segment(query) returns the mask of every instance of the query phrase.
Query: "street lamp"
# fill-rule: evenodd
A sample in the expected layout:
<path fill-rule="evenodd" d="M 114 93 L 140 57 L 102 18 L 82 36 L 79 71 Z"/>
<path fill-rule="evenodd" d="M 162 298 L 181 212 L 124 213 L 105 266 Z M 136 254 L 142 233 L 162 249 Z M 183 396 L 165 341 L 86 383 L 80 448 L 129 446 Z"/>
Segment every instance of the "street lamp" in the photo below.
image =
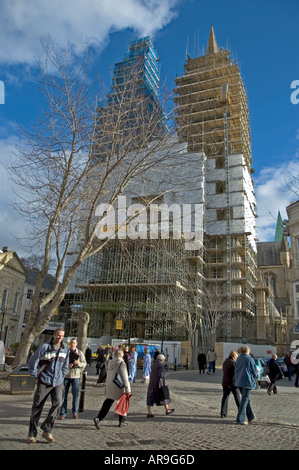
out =
<path fill-rule="evenodd" d="M 128 339 L 128 345 L 130 348 L 130 344 L 131 330 L 131 321 L 132 317 L 133 309 L 134 308 L 132 304 L 129 310 L 129 324 Z"/>

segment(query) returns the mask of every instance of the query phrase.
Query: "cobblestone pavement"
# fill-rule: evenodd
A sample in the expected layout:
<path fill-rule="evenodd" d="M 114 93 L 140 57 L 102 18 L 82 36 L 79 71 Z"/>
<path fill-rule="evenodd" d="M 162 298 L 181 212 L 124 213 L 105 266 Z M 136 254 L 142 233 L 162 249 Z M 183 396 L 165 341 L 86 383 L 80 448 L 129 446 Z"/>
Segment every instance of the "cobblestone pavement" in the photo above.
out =
<path fill-rule="evenodd" d="M 155 418 L 146 419 L 146 399 L 147 385 L 142 382 L 141 371 L 138 371 L 137 380 L 132 386 L 132 395 L 127 428 L 118 428 L 118 418 L 112 408 L 98 431 L 92 422 L 104 399 L 105 386 L 96 386 L 97 377 L 93 366 L 88 366 L 84 407 L 84 411 L 79 414 L 79 419 L 74 420 L 71 413 L 62 421 L 57 420 L 53 433 L 56 443 L 48 443 L 42 439 L 40 433 L 36 444 L 27 444 L 28 427 L 33 395 L 10 395 L 8 382 L 0 381 L 0 450 L 100 450 L 108 452 L 119 451 L 124 455 L 129 452 L 140 451 L 172 451 L 221 450 L 299 450 L 299 390 L 286 377 L 278 383 L 278 395 L 268 396 L 265 389 L 261 388 L 251 393 L 251 403 L 256 419 L 247 426 L 239 426 L 235 424 L 236 408 L 233 397 L 230 397 L 228 418 L 220 419 L 220 404 L 222 396 L 222 372 L 219 368 L 214 375 L 199 375 L 197 370 L 188 370 L 168 371 L 167 376 L 167 383 L 170 389 L 175 413 L 169 416 L 165 415 L 164 407 L 153 407 Z M 48 410 L 50 402 L 46 402 L 41 420 Z"/>

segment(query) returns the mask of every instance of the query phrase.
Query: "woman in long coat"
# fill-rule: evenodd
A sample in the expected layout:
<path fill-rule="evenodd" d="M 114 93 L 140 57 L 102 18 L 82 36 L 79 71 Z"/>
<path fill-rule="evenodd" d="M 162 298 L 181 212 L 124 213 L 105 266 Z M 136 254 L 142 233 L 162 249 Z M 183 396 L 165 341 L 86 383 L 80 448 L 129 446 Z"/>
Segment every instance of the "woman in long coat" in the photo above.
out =
<path fill-rule="evenodd" d="M 94 423 L 97 429 L 100 429 L 100 423 L 106 416 L 115 400 L 119 400 L 124 393 L 129 394 L 131 393 L 131 389 L 130 384 L 128 377 L 127 368 L 125 363 L 123 359 L 123 351 L 120 349 L 116 349 L 113 355 L 113 359 L 108 361 L 107 377 L 106 382 L 106 398 L 104 402 L 101 409 L 98 414 L 94 419 Z M 120 374 L 124 385 L 124 388 L 119 388 L 113 381 L 113 380 L 118 370 Z M 127 424 L 124 417 L 119 414 L 119 427 L 128 425 Z"/>
<path fill-rule="evenodd" d="M 147 383 L 148 383 L 150 378 L 151 372 L 151 357 L 149 353 L 149 349 L 147 348 L 145 348 L 144 353 L 143 370 L 143 374 L 144 382 Z"/>
<path fill-rule="evenodd" d="M 151 418 L 155 416 L 151 412 L 151 407 L 156 404 L 158 406 L 164 405 L 167 416 L 176 410 L 169 408 L 170 399 L 161 400 L 160 393 L 160 388 L 165 385 L 165 375 L 164 362 L 166 358 L 163 354 L 159 354 L 153 364 L 150 377 L 150 380 L 147 393 L 147 405 L 148 411 L 147 418 Z"/>

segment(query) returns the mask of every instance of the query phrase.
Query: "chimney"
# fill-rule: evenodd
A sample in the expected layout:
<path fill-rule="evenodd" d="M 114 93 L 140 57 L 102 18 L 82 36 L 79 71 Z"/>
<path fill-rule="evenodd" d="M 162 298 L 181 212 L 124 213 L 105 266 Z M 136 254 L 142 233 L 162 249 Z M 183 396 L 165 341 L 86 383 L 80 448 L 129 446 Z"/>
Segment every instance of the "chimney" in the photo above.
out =
<path fill-rule="evenodd" d="M 4 246 L 2 249 L 3 252 L 8 252 L 8 246 Z"/>

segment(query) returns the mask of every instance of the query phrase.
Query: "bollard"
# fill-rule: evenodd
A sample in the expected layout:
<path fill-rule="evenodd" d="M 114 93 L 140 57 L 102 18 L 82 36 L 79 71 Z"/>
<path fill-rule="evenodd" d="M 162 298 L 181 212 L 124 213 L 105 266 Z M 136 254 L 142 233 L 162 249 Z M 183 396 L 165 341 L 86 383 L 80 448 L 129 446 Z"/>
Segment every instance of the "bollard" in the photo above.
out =
<path fill-rule="evenodd" d="M 187 356 L 186 363 L 186 370 L 188 370 L 188 358 Z"/>
<path fill-rule="evenodd" d="M 87 373 L 85 370 L 83 373 L 81 389 L 79 405 L 79 412 L 83 412 L 84 410 L 85 391 L 85 387 L 86 381 Z"/>
<path fill-rule="evenodd" d="M 177 361 L 175 357 L 174 367 L 174 371 L 176 371 L 177 363 L 176 365 Z"/>

